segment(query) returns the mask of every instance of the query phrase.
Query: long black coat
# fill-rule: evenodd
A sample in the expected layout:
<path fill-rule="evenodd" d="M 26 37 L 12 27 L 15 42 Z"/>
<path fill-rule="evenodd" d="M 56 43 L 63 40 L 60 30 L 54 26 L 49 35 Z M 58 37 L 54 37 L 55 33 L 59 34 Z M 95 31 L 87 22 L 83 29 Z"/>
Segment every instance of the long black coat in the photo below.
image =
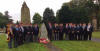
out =
<path fill-rule="evenodd" d="M 47 29 L 48 34 L 51 34 L 52 35 L 53 26 L 51 29 L 48 24 Z"/>
<path fill-rule="evenodd" d="M 82 34 L 87 34 L 87 27 L 86 25 L 84 29 L 82 27 Z"/>
<path fill-rule="evenodd" d="M 59 27 L 57 26 L 55 27 L 54 25 L 53 30 L 54 33 L 59 33 Z"/>
<path fill-rule="evenodd" d="M 38 27 L 34 27 L 33 31 L 34 29 L 34 35 L 38 35 L 39 33 L 39 27 L 37 26 Z"/>

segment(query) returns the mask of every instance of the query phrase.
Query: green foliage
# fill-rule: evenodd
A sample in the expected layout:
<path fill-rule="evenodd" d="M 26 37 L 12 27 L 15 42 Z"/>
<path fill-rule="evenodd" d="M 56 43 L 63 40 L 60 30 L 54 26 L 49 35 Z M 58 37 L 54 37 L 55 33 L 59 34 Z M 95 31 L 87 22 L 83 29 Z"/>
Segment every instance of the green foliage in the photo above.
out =
<path fill-rule="evenodd" d="M 33 17 L 33 23 L 41 24 L 40 23 L 42 22 L 41 18 L 42 18 L 39 13 L 35 13 L 35 15 Z"/>
<path fill-rule="evenodd" d="M 98 24 L 100 24 L 100 20 L 99 22 L 100 18 L 100 15 L 99 17 L 100 14 L 99 15 L 100 10 L 100 4 L 95 4 L 94 4 L 93 0 L 73 0 L 68 3 L 64 3 L 61 8 L 61 9 L 57 11 L 56 16 L 56 18 L 57 22 L 62 23 L 70 23 L 68 22 L 77 23 L 85 23 L 92 22 L 92 20 L 94 17 L 98 19 L 97 20 Z M 98 2 L 100 3 L 100 1 Z M 100 25 L 98 25 L 98 26 L 99 26 Z"/>
<path fill-rule="evenodd" d="M 17 20 L 16 24 L 19 24 L 19 21 Z"/>
<path fill-rule="evenodd" d="M 61 8 L 57 13 L 57 19 L 59 19 L 59 22 L 64 23 L 71 23 L 69 22 L 76 23 L 88 23 L 90 18 L 88 16 L 89 12 L 88 14 L 88 9 L 84 7 L 80 6 L 82 7 L 76 6 L 72 3 L 73 4 L 68 3 L 64 3 Z"/>
<path fill-rule="evenodd" d="M 100 25 L 100 0 L 97 1 L 99 1 L 99 5 L 98 3 L 93 3 L 93 1 L 91 0 L 89 0 L 86 5 L 86 8 L 90 8 L 88 9 L 89 11 L 89 17 L 90 15 L 92 19 L 95 18 L 97 19 L 97 26 L 99 29 Z"/>
<path fill-rule="evenodd" d="M 43 21 L 46 23 L 50 22 L 53 23 L 56 21 L 53 10 L 49 8 L 46 8 L 43 14 Z"/>
<path fill-rule="evenodd" d="M 61 9 L 58 11 L 57 15 L 57 19 L 59 19 L 59 23 L 71 22 L 70 21 L 70 17 L 71 19 L 69 7 L 67 5 L 63 5 Z"/>
<path fill-rule="evenodd" d="M 2 27 L 6 26 L 6 24 L 11 20 L 9 18 L 1 13 L 0 14 L 0 28 L 4 28 Z"/>

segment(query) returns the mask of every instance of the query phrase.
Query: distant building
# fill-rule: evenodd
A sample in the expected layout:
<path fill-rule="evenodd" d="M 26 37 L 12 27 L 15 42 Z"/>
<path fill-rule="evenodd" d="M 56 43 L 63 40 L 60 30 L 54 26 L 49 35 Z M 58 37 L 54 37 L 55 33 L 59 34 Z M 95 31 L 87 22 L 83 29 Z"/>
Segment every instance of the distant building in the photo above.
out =
<path fill-rule="evenodd" d="M 30 11 L 26 3 L 27 2 L 23 2 L 23 4 L 21 10 L 21 23 L 26 24 L 30 24 L 31 23 L 30 16 Z"/>

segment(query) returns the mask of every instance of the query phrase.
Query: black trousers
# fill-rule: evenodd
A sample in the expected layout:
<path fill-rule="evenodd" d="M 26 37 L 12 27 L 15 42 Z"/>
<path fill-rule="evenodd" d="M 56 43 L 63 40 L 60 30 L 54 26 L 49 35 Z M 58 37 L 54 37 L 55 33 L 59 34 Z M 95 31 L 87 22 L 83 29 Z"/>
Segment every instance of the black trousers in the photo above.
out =
<path fill-rule="evenodd" d="M 75 40 L 81 40 L 82 38 L 82 36 L 80 32 L 76 32 L 75 38 L 77 39 Z"/>
<path fill-rule="evenodd" d="M 23 34 L 23 40 L 25 43 L 25 38 L 27 33 L 25 31 Z"/>
<path fill-rule="evenodd" d="M 14 36 L 14 48 L 17 48 L 18 46 L 18 37 Z"/>
<path fill-rule="evenodd" d="M 48 37 L 52 42 L 52 32 L 48 32 Z"/>
<path fill-rule="evenodd" d="M 63 37 L 64 33 L 63 32 L 59 32 L 59 40 L 63 40 Z"/>
<path fill-rule="evenodd" d="M 32 41 L 37 42 L 38 42 L 38 35 L 33 35 L 33 39 L 35 40 Z"/>
<path fill-rule="evenodd" d="M 59 40 L 59 34 L 60 33 L 56 32 L 54 34 L 54 40 Z"/>
<path fill-rule="evenodd" d="M 33 34 L 31 32 L 30 41 L 33 42 Z"/>
<path fill-rule="evenodd" d="M 91 40 L 92 36 L 92 32 L 88 31 L 87 33 L 88 35 L 87 39 L 90 40 Z"/>
<path fill-rule="evenodd" d="M 21 32 L 18 37 L 19 37 L 18 40 L 18 45 L 24 44 L 23 43 L 23 34 Z"/>
<path fill-rule="evenodd" d="M 75 40 L 75 34 L 74 33 L 70 33 L 69 36 L 69 40 Z"/>
<path fill-rule="evenodd" d="M 80 33 L 76 32 L 74 34 L 74 40 L 78 40 L 78 34 Z"/>
<path fill-rule="evenodd" d="M 78 40 L 82 40 L 82 34 L 80 33 L 78 33 Z"/>
<path fill-rule="evenodd" d="M 78 36 L 78 40 L 84 40 L 84 36 L 83 32 L 79 32 Z"/>
<path fill-rule="evenodd" d="M 71 40 L 72 33 L 70 31 L 69 36 L 69 40 Z"/>
<path fill-rule="evenodd" d="M 13 40 L 13 39 L 12 37 L 8 43 L 8 47 L 11 48 L 12 48 Z"/>
<path fill-rule="evenodd" d="M 29 34 L 27 34 L 25 38 L 26 43 L 29 43 L 31 38 L 31 35 Z"/>
<path fill-rule="evenodd" d="M 88 40 L 88 33 L 86 32 L 84 32 L 84 40 Z"/>
<path fill-rule="evenodd" d="M 66 33 L 65 36 L 65 40 L 69 40 L 69 33 Z"/>

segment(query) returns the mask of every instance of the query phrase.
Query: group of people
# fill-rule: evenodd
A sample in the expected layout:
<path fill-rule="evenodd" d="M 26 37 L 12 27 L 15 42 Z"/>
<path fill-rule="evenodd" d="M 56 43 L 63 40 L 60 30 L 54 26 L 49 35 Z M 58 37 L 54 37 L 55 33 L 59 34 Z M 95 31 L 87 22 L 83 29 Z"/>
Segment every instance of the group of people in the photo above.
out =
<path fill-rule="evenodd" d="M 93 27 L 90 23 L 86 24 L 85 23 L 81 24 L 82 23 L 78 24 L 69 23 L 63 24 L 62 23 L 60 24 L 56 23 L 52 24 L 49 22 L 50 23 L 46 24 L 47 36 L 50 41 L 55 40 L 91 40 L 93 29 Z M 22 23 L 20 24 L 13 24 L 15 25 L 9 24 L 7 26 L 6 32 L 8 35 L 8 39 L 7 37 L 8 43 L 8 47 L 11 48 L 12 48 L 12 42 L 14 42 L 14 46 L 15 48 L 19 46 L 20 45 L 24 44 L 25 43 L 34 42 L 38 42 L 39 40 L 39 35 L 40 33 L 38 24 L 34 24 L 34 25 L 31 24 L 27 26 L 24 25 L 24 27 Z"/>
<path fill-rule="evenodd" d="M 19 46 L 20 45 L 21 45 L 25 43 L 34 42 L 32 41 L 37 42 L 38 40 L 39 28 L 37 24 L 33 24 L 35 25 L 33 27 L 32 24 L 23 26 L 22 22 L 21 24 L 8 24 L 6 30 L 7 35 L 8 34 L 7 42 L 8 40 L 8 47 L 11 48 L 12 48 L 12 45 L 14 41 L 14 46 L 15 48 Z"/>
<path fill-rule="evenodd" d="M 53 30 L 54 36 L 54 40 L 65 40 L 63 39 L 68 40 L 91 40 L 93 30 L 93 26 L 89 23 L 87 24 L 83 23 L 85 24 L 78 24 L 68 23 L 70 24 L 66 23 L 65 25 L 61 24 L 59 24 L 55 23 L 54 26 Z M 64 39 L 64 37 L 65 37 L 65 38 Z"/>

